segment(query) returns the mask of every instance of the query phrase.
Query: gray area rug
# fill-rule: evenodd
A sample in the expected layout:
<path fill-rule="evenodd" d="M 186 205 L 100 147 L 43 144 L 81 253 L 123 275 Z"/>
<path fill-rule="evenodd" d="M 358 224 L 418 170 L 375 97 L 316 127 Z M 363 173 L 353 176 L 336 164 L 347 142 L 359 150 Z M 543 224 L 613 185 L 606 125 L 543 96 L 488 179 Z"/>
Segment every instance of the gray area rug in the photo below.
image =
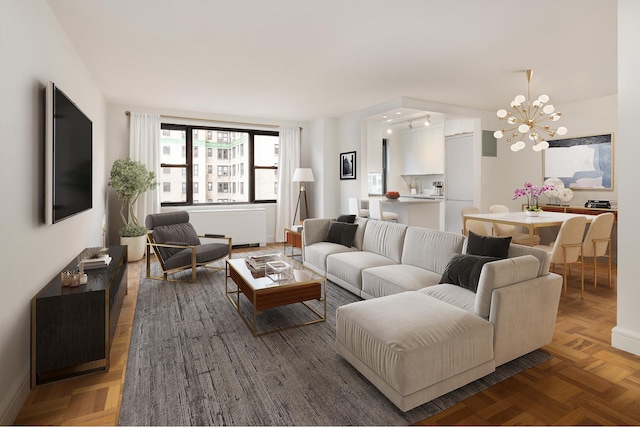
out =
<path fill-rule="evenodd" d="M 501 381 L 551 358 L 547 353 L 538 350 L 500 367 L 490 375 L 405 413 L 401 412 L 349 364 L 335 353 L 335 311 L 338 306 L 359 300 L 356 296 L 332 283 L 327 283 L 327 321 L 258 337 L 253 336 L 225 295 L 225 271 L 199 275 L 198 284 L 172 283 L 146 279 L 142 270 L 119 421 L 119 425 L 403 425 L 412 424 L 437 413 Z M 311 312 L 299 303 L 291 306 L 266 310 L 259 316 L 260 326 L 266 328 L 286 326 L 289 321 L 312 320 Z"/>

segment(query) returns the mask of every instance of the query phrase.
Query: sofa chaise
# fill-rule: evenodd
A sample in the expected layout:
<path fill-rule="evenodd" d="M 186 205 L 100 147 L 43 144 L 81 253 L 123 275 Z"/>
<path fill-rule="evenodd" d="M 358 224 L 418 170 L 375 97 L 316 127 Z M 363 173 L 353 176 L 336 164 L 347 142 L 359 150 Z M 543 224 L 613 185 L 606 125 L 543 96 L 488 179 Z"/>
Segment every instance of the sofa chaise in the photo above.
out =
<path fill-rule="evenodd" d="M 468 238 L 462 235 L 400 224 L 356 217 L 353 224 L 343 225 L 331 219 L 317 218 L 305 220 L 303 230 L 303 264 L 331 280 L 364 300 L 340 307 L 336 311 L 336 350 L 401 410 L 406 411 L 493 372 L 496 367 L 544 346 L 552 341 L 562 285 L 562 277 L 549 271 L 549 260 L 546 252 L 531 247 L 512 244 L 507 240 L 473 235 Z M 336 236 L 335 229 L 342 230 L 342 238 Z"/>

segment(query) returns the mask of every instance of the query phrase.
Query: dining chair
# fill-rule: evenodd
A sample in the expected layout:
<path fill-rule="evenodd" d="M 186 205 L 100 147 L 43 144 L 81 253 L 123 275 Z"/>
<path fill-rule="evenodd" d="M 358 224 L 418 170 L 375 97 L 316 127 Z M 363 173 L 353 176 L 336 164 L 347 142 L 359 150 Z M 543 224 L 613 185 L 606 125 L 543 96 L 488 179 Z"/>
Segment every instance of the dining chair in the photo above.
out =
<path fill-rule="evenodd" d="M 489 235 L 485 222 L 481 221 L 471 220 L 466 221 L 466 229 L 467 233 L 465 233 L 465 220 L 464 216 L 470 214 L 477 214 L 481 213 L 480 209 L 474 206 L 469 206 L 461 208 L 461 214 L 463 227 L 462 234 L 468 236 L 468 231 L 471 231 L 475 234 L 485 236 Z"/>
<path fill-rule="evenodd" d="M 506 224 L 493 223 L 493 234 L 501 237 L 512 236 L 512 243 L 530 246 L 531 242 L 530 235 L 527 233 L 522 233 L 517 231 L 515 226 Z M 504 205 L 493 205 L 489 208 L 490 213 L 509 213 L 510 211 L 508 207 Z M 537 235 L 533 235 L 533 244 L 536 245 L 540 243 L 540 237 Z"/>
<path fill-rule="evenodd" d="M 611 233 L 614 221 L 614 213 L 607 212 L 596 216 L 590 224 L 583 242 L 582 253 L 582 257 L 593 258 L 594 268 L 594 287 L 597 287 L 597 257 L 606 257 L 608 260 L 608 276 L 609 288 L 612 288 L 612 272 L 610 246 L 611 246 Z"/>
<path fill-rule="evenodd" d="M 577 216 L 565 220 L 560 227 L 556 240 L 549 245 L 536 245 L 533 247 L 547 251 L 550 255 L 551 268 L 554 269 L 555 264 L 563 264 L 563 277 L 564 297 L 567 293 L 567 265 L 571 274 L 571 265 L 575 263 L 580 263 L 581 267 L 581 298 L 583 298 L 584 292 L 584 264 L 582 258 L 583 237 L 586 226 L 586 218 L 583 216 Z"/>
<path fill-rule="evenodd" d="M 349 198 L 349 214 L 354 214 L 360 217 L 364 217 L 365 218 L 369 217 L 369 210 L 363 207 L 364 203 L 368 200 L 359 198 Z"/>
<path fill-rule="evenodd" d="M 386 212 L 382 210 L 382 201 L 379 199 L 369 199 L 369 217 L 372 219 L 388 221 L 393 221 L 398 222 L 399 217 L 397 213 L 393 212 Z"/>

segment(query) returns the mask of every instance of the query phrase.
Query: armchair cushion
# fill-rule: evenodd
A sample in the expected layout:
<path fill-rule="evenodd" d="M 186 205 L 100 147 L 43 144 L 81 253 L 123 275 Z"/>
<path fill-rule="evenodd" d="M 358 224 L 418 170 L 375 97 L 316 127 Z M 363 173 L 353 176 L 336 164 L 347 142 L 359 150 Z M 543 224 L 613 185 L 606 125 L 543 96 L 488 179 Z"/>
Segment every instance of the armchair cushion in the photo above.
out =
<path fill-rule="evenodd" d="M 222 243 L 213 243 L 209 244 L 204 244 L 196 246 L 196 263 L 203 263 L 226 256 L 229 252 L 229 245 Z M 176 253 L 169 258 L 165 260 L 165 268 L 169 270 L 186 266 L 191 264 L 192 251 L 190 247 L 182 250 L 178 249 Z"/>
<path fill-rule="evenodd" d="M 181 242 L 180 245 L 189 246 L 197 246 L 201 244 L 200 240 L 197 235 L 196 231 L 189 222 L 183 223 L 157 226 L 152 230 L 152 235 L 155 242 L 161 244 L 176 244 L 171 242 Z M 160 254 L 165 261 L 184 249 L 179 248 L 157 247 Z"/>

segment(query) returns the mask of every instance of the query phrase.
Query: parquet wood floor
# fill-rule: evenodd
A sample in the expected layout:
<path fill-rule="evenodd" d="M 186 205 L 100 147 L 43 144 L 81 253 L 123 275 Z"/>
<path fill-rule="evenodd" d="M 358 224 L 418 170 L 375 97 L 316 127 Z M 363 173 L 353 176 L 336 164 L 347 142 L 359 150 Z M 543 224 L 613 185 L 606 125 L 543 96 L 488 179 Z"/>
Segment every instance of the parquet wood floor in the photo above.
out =
<path fill-rule="evenodd" d="M 640 425 L 640 357 L 611 348 L 610 343 L 611 329 L 616 325 L 616 275 L 614 270 L 613 289 L 607 287 L 605 266 L 599 268 L 599 287 L 594 290 L 592 279 L 593 269 L 587 264 L 585 268 L 585 298 L 580 300 L 579 279 L 577 273 L 570 279 L 568 295 L 562 298 L 553 342 L 543 349 L 555 356 L 550 360 L 511 378 L 465 400 L 446 411 L 422 421 L 417 425 L 595 425 Z M 125 299 L 111 353 L 111 368 L 109 372 L 83 376 L 39 387 L 32 391 L 14 423 L 24 425 L 117 425 L 138 288 L 140 271 L 144 262 L 129 263 L 128 274 L 129 292 Z"/>

